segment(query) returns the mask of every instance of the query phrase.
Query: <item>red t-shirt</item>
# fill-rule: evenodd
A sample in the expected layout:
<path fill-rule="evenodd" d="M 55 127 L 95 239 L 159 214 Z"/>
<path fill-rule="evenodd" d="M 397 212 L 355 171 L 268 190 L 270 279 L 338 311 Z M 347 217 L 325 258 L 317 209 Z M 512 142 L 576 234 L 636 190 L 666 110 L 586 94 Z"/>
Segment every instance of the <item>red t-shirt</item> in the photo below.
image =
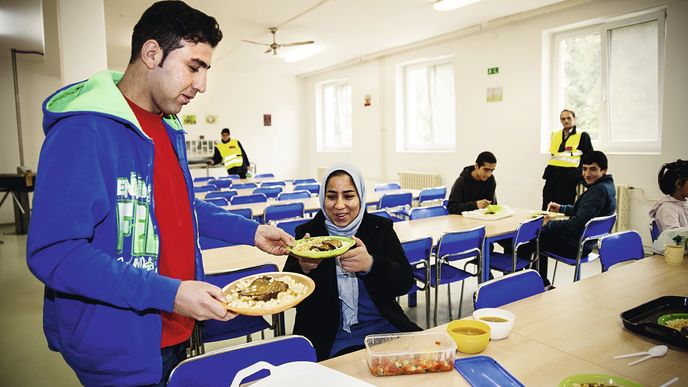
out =
<path fill-rule="evenodd" d="M 187 193 L 186 185 L 180 165 L 162 120 L 162 115 L 146 111 L 127 99 L 129 105 L 133 111 L 143 130 L 153 140 L 154 148 L 153 194 L 154 204 L 154 211 L 159 228 L 160 242 L 158 269 L 160 275 L 183 280 L 193 280 L 195 276 L 195 253 L 191 206 Z M 190 338 L 194 325 L 193 319 L 172 313 L 162 312 L 162 331 L 161 348 L 181 343 Z"/>

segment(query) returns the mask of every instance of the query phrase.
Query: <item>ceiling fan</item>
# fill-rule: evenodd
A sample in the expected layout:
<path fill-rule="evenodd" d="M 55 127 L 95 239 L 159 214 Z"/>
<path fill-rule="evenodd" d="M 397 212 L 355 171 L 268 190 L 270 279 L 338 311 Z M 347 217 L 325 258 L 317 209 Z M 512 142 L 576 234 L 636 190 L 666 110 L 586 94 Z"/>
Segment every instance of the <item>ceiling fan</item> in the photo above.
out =
<path fill-rule="evenodd" d="M 304 45 L 316 43 L 311 40 L 307 41 L 284 43 L 276 43 L 276 35 L 278 31 L 278 27 L 270 27 L 269 31 L 272 35 L 272 43 L 266 43 L 247 40 L 242 39 L 242 41 L 254 44 L 263 45 L 268 47 L 265 53 L 270 53 L 271 51 L 273 55 L 277 55 L 277 50 L 282 47 L 286 47 Z"/>

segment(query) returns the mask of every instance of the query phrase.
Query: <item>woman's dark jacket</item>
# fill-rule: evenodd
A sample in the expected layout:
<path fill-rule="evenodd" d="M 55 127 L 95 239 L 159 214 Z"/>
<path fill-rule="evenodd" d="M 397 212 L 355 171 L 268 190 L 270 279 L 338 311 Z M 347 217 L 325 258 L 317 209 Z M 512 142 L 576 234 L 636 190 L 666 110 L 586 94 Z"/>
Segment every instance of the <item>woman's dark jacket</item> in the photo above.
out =
<path fill-rule="evenodd" d="M 370 297 L 382 315 L 400 331 L 418 331 L 422 329 L 410 321 L 396 301 L 396 297 L 405 295 L 411 287 L 414 281 L 411 268 L 390 220 L 366 213 L 356 234 L 363 242 L 373 259 L 373 264 L 368 274 L 359 277 L 363 282 Z M 293 332 L 308 338 L 316 349 L 318 360 L 328 359 L 340 322 L 340 303 L 336 278 L 335 259 L 323 259 L 316 269 L 307 274 L 316 282 L 315 292 L 298 305 Z M 301 239 L 307 232 L 312 236 L 324 236 L 328 235 L 325 225 L 325 218 L 321 210 L 312 220 L 296 228 L 296 238 Z M 304 274 L 296 257 L 289 256 L 284 267 L 284 271 Z"/>

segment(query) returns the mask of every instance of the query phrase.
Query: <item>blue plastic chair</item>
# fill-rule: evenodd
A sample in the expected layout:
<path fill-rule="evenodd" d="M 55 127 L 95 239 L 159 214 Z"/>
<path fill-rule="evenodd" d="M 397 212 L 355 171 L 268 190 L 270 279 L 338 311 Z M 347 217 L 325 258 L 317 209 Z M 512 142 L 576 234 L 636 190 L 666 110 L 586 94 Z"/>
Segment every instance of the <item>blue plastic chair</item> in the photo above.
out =
<path fill-rule="evenodd" d="M 407 211 L 411 208 L 413 199 L 411 192 L 404 192 L 402 193 L 398 193 L 384 194 L 380 199 L 378 205 L 378 209 L 385 209 L 389 212 L 397 216 L 404 218 L 407 216 Z"/>
<path fill-rule="evenodd" d="M 205 386 L 230 386 L 238 372 L 260 361 L 264 361 L 275 366 L 296 361 L 316 362 L 317 358 L 315 350 L 309 340 L 302 336 L 293 335 L 291 336 L 279 337 L 262 341 L 224 348 L 193 357 L 183 361 L 173 369 L 168 381 L 168 387 Z M 270 375 L 267 371 L 261 371 L 243 380 L 244 384 Z"/>
<path fill-rule="evenodd" d="M 194 183 L 201 182 L 206 182 L 214 178 L 212 177 L 195 177 L 193 180 Z"/>
<path fill-rule="evenodd" d="M 201 340 L 203 343 L 212 342 L 230 339 L 242 336 L 247 336 L 247 341 L 251 341 L 250 335 L 257 332 L 261 332 L 261 337 L 264 338 L 264 330 L 272 327 L 263 317 L 257 316 L 252 316 L 240 315 L 235 318 L 227 321 L 208 320 L 202 323 L 201 334 Z M 238 270 L 206 275 L 204 281 L 221 288 L 238 279 L 251 275 L 279 271 L 278 265 L 270 263 Z"/>
<path fill-rule="evenodd" d="M 237 208 L 235 209 L 228 209 L 227 211 L 234 214 L 242 216 L 248 219 L 252 219 L 252 210 L 249 208 Z"/>
<path fill-rule="evenodd" d="M 489 308 L 495 308 L 544 292 L 544 288 L 542 279 L 538 272 L 532 269 L 528 269 L 504 275 L 504 276 L 479 284 L 474 294 L 474 309 Z"/>
<path fill-rule="evenodd" d="M 397 190 L 401 189 L 401 186 L 397 183 L 380 183 L 375 185 L 374 191 L 379 192 L 377 191 Z"/>
<path fill-rule="evenodd" d="M 304 218 L 304 204 L 300 202 L 294 202 L 296 203 L 279 204 L 275 204 L 267 206 L 264 211 L 264 224 L 272 221 L 287 219 L 292 218 Z"/>
<path fill-rule="evenodd" d="M 277 198 L 277 196 L 283 191 L 282 187 L 278 186 L 272 186 L 270 187 L 260 187 L 253 190 L 253 194 L 263 194 L 268 198 Z"/>
<path fill-rule="evenodd" d="M 233 179 L 236 179 L 237 180 L 241 178 L 240 175 L 236 174 L 231 174 L 227 175 L 227 178 L 235 180 Z"/>
<path fill-rule="evenodd" d="M 230 190 L 226 191 L 216 191 L 210 192 L 205 195 L 205 199 L 218 198 L 224 198 L 228 200 L 232 197 L 238 194 L 237 191 L 233 190 Z"/>
<path fill-rule="evenodd" d="M 516 231 L 512 246 L 513 250 L 513 254 L 507 254 L 496 252 L 492 252 L 489 261 L 490 268 L 504 273 L 515 272 L 531 265 L 539 256 L 539 234 L 545 219 L 541 216 L 535 218 L 521 222 Z M 535 240 L 535 260 L 531 257 L 519 257 L 517 254 L 519 247 L 528 243 Z"/>
<path fill-rule="evenodd" d="M 223 197 L 221 197 L 207 198 L 207 197 L 203 199 L 203 200 L 209 203 L 211 203 L 217 206 L 226 206 L 228 205 L 228 201 L 227 199 Z"/>
<path fill-rule="evenodd" d="M 430 307 L 431 303 L 430 296 L 430 257 L 433 244 L 432 238 L 430 236 L 409 241 L 403 242 L 402 247 L 409 262 L 412 268 L 414 277 L 416 280 L 408 293 L 408 301 L 409 307 L 416 307 L 416 292 L 420 290 L 425 292 L 426 310 L 426 326 L 430 329 Z M 420 282 L 424 285 L 419 288 L 416 281 Z"/>
<path fill-rule="evenodd" d="M 258 187 L 257 184 L 253 183 L 241 183 L 239 184 L 233 184 L 231 188 L 235 190 L 246 189 L 254 189 Z"/>
<path fill-rule="evenodd" d="M 649 227 L 651 239 L 653 242 L 658 238 L 661 233 L 658 224 L 655 219 L 651 219 L 651 221 Z"/>
<path fill-rule="evenodd" d="M 481 249 L 483 245 L 485 237 L 485 226 L 480 226 L 475 228 L 461 231 L 445 233 L 439 240 L 437 244 L 436 263 L 431 268 L 431 273 L 435 273 L 431 280 L 431 286 L 435 288 L 434 309 L 434 324 L 437 325 L 438 305 L 438 290 L 440 285 L 447 284 L 448 292 L 448 297 L 449 319 L 452 320 L 452 311 L 451 292 L 449 284 L 453 282 L 462 282 L 458 316 L 460 319 L 463 299 L 464 280 L 478 275 L 466 271 L 451 265 L 450 262 L 459 260 L 476 258 L 480 261 L 482 254 Z"/>
<path fill-rule="evenodd" d="M 287 192 L 282 192 L 278 194 L 277 199 L 279 201 L 285 200 L 302 199 L 310 198 L 312 194 L 308 191 L 302 190 L 299 191 Z"/>
<path fill-rule="evenodd" d="M 399 222 L 405 220 L 403 219 L 395 216 L 391 214 L 386 210 L 382 209 L 384 210 L 379 210 L 369 211 L 369 214 L 375 215 L 389 219 L 393 221 L 394 222 Z"/>
<path fill-rule="evenodd" d="M 272 187 L 279 186 L 283 187 L 287 185 L 286 184 L 284 181 L 266 181 L 260 183 L 260 187 Z"/>
<path fill-rule="evenodd" d="M 206 184 L 208 185 L 198 186 L 194 186 L 194 191 L 197 192 L 205 192 L 218 191 L 219 189 L 216 185 L 212 184 Z"/>
<path fill-rule="evenodd" d="M 293 181 L 293 185 L 310 184 L 317 184 L 318 182 L 316 179 L 312 178 L 305 178 L 303 179 L 294 179 Z"/>
<path fill-rule="evenodd" d="M 606 272 L 610 267 L 618 263 L 633 260 L 644 259 L 644 252 L 641 237 L 637 231 L 632 230 L 612 234 L 602 237 L 598 242 L 598 247 L 602 269 L 602 272 Z"/>
<path fill-rule="evenodd" d="M 253 177 L 257 179 L 264 178 L 273 178 L 276 176 L 272 173 L 263 173 L 261 174 L 257 174 Z"/>
<path fill-rule="evenodd" d="M 209 184 L 213 184 L 217 186 L 219 188 L 230 188 L 232 184 L 232 180 L 228 179 L 213 179 L 208 182 Z"/>
<path fill-rule="evenodd" d="M 310 183 L 312 184 L 299 184 L 294 186 L 294 191 L 304 190 L 308 191 L 312 194 L 318 195 L 319 193 L 320 188 L 320 184 L 314 183 Z"/>
<path fill-rule="evenodd" d="M 418 207 L 412 208 L 409 217 L 410 220 L 412 220 L 431 217 L 448 215 L 448 211 L 445 207 L 441 206 L 432 206 L 430 207 Z"/>
<path fill-rule="evenodd" d="M 418 203 L 419 201 L 419 206 L 426 202 L 441 201 L 445 199 L 446 195 L 446 186 L 439 186 L 441 187 L 425 188 L 420 191 L 419 196 Z"/>
<path fill-rule="evenodd" d="M 243 195 L 239 195 L 233 196 L 230 200 L 231 204 L 233 205 L 246 204 L 263 202 L 267 202 L 267 198 L 265 194 L 261 193 L 257 193 L 255 194 Z"/>
<path fill-rule="evenodd" d="M 557 263 L 561 262 L 575 267 L 574 282 L 580 280 L 581 264 L 593 261 L 599 257 L 597 254 L 591 253 L 584 257 L 582 255 L 586 243 L 591 243 L 610 233 L 613 226 L 616 220 L 616 213 L 606 216 L 593 218 L 587 222 L 580 239 L 576 257 L 566 257 L 550 252 L 545 251 L 541 254 L 555 259 L 555 268 L 552 283 L 553 285 L 556 275 Z"/>
<path fill-rule="evenodd" d="M 294 237 L 297 235 L 295 231 L 296 227 L 307 222 L 312 219 L 306 218 L 300 218 L 298 219 L 294 219 L 277 221 L 276 226 L 277 227 L 283 230 L 289 234 Z"/>

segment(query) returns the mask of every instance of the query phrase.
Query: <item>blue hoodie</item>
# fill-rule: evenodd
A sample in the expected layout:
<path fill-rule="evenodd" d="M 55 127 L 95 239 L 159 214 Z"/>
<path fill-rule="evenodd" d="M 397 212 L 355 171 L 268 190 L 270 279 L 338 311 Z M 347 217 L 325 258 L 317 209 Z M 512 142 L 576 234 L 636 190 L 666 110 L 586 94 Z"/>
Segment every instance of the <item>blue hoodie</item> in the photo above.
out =
<path fill-rule="evenodd" d="M 157 383 L 162 375 L 160 350 L 161 332 L 161 311 L 172 311 L 180 280 L 158 275 L 159 239 L 153 199 L 153 142 L 141 129 L 133 113 L 116 85 L 123 74 L 104 71 L 83 82 L 65 87 L 47 98 L 43 105 L 45 139 L 40 156 L 27 249 L 27 262 L 32 273 L 45 284 L 44 315 L 44 331 L 50 348 L 59 351 L 84 385 L 141 385 Z M 252 245 L 258 224 L 208 203 L 195 199 L 191 177 L 187 165 L 184 132 L 176 115 L 167 115 L 163 121 L 182 168 L 192 208 L 195 238 L 198 242 L 198 234 L 235 243 Z M 196 242 L 195 257 L 196 279 L 204 278 L 200 248 Z"/>

